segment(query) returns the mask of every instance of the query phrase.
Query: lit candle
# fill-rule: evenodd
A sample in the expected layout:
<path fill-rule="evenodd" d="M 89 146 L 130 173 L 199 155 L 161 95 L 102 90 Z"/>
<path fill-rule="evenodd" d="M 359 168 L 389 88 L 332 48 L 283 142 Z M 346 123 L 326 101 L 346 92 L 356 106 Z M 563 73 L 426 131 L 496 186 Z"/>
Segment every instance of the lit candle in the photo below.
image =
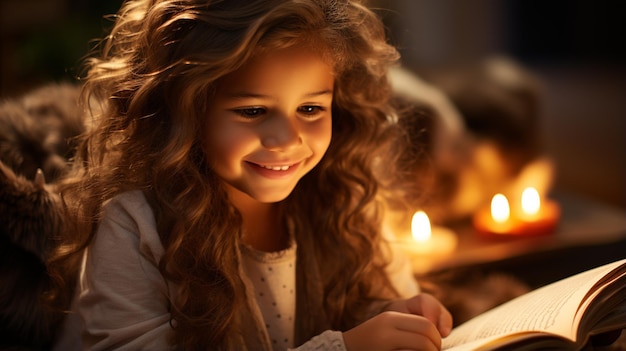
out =
<path fill-rule="evenodd" d="M 507 198 L 502 194 L 497 194 L 493 197 L 490 208 L 491 210 L 491 215 L 494 221 L 501 224 L 505 223 L 509 220 L 510 214 L 510 207 Z"/>
<path fill-rule="evenodd" d="M 411 236 L 405 235 L 408 233 L 401 233 L 397 241 L 401 246 L 404 251 L 411 255 L 434 256 L 447 255 L 455 250 L 457 243 L 457 238 L 454 232 L 447 228 L 436 226 L 431 226 L 430 220 L 424 211 L 417 211 L 413 216 L 411 222 Z"/>
<path fill-rule="evenodd" d="M 511 210 L 507 198 L 502 194 L 497 194 L 493 197 L 490 208 L 481 208 L 475 215 L 473 219 L 474 227 L 478 233 L 486 237 L 509 238 L 523 236 L 533 236 L 549 234 L 555 231 L 560 215 L 560 211 L 559 207 L 555 202 L 548 200 L 542 202 L 539 194 L 535 188 L 528 187 L 522 193 L 520 206 L 516 207 L 514 211 Z"/>
<path fill-rule="evenodd" d="M 537 219 L 541 208 L 541 200 L 539 194 L 535 188 L 529 187 L 523 191 L 521 199 L 521 218 L 527 221 L 532 221 Z"/>

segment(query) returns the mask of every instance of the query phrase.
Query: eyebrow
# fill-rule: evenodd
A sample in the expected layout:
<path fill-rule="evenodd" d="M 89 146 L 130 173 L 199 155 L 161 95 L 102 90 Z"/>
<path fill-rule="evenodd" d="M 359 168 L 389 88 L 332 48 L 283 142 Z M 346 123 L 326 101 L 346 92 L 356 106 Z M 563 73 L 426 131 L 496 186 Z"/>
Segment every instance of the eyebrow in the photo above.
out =
<path fill-rule="evenodd" d="M 249 92 L 241 91 L 235 92 L 227 92 L 225 95 L 229 98 L 239 99 L 248 98 L 271 99 L 271 96 L 262 94 L 258 94 Z M 305 98 L 311 98 L 326 95 L 333 95 L 333 89 L 325 89 L 318 91 L 309 93 L 302 96 Z"/>

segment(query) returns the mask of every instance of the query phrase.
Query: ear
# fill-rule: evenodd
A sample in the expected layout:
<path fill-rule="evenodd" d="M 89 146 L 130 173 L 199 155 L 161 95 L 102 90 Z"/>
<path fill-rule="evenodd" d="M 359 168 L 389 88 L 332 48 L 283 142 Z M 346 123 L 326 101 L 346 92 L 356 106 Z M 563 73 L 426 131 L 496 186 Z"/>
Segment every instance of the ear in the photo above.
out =
<path fill-rule="evenodd" d="M 45 184 L 45 177 L 43 171 L 39 168 L 38 167 L 34 181 L 34 184 L 36 188 L 40 190 L 44 190 Z"/>

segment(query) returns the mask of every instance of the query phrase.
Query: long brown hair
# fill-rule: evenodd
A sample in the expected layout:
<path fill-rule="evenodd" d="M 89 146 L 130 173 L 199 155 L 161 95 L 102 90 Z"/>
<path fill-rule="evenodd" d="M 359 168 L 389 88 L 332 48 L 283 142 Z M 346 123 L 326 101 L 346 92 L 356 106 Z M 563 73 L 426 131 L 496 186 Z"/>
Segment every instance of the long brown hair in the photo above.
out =
<path fill-rule="evenodd" d="M 262 50 L 273 50 L 300 44 L 315 45 L 334 65 L 336 79 L 333 106 L 333 137 L 327 153 L 318 166 L 303 178 L 283 204 L 285 213 L 294 224 L 298 248 L 299 268 L 319 270 L 323 307 L 329 326 L 342 330 L 353 326 L 365 317 L 364 307 L 372 301 L 391 297 L 394 291 L 384 275 L 385 260 L 380 249 L 380 214 L 378 181 L 373 170 L 375 160 L 395 133 L 388 117 L 393 114 L 388 102 L 391 93 L 386 78 L 387 67 L 398 58 L 395 49 L 387 44 L 381 21 L 360 1 L 332 0 L 128 0 L 119 11 L 113 29 L 100 48 L 99 56 L 88 60 L 84 99 L 93 113 L 93 127 L 85 137 L 76 158 L 74 176 L 66 181 L 63 192 L 70 214 L 76 219 L 68 230 L 72 234 L 62 247 L 67 259 L 68 253 L 78 253 L 90 243 L 95 231 L 103 202 L 124 191 L 142 189 L 157 214 L 159 231 L 165 250 L 159 267 L 163 275 L 181 288 L 171 310 L 176 344 L 184 348 L 229 348 L 232 334 L 239 329 L 237 314 L 243 306 L 243 284 L 239 276 L 237 244 L 242 221 L 238 212 L 229 202 L 220 179 L 209 168 L 201 144 L 205 115 L 217 79 L 237 69 Z M 299 333 L 310 336 L 319 331 L 313 325 Z"/>

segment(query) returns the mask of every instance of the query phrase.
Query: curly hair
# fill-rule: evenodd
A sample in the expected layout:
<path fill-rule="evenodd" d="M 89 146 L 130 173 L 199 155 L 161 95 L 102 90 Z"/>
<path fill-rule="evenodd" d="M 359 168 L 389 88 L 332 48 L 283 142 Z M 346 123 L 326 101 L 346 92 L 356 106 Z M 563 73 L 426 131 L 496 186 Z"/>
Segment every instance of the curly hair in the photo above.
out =
<path fill-rule="evenodd" d="M 386 259 L 381 248 L 380 182 L 374 169 L 375 162 L 397 131 L 388 117 L 393 114 L 386 71 L 398 58 L 397 51 L 386 42 L 384 29 L 378 17 L 359 0 L 129 0 L 120 9 L 110 35 L 101 44 L 99 55 L 87 61 L 83 100 L 92 109 L 93 127 L 85 136 L 76 157 L 74 176 L 66 180 L 63 193 L 69 211 L 76 220 L 68 231 L 74 234 L 64 247 L 64 252 L 77 253 L 89 245 L 95 233 L 103 202 L 124 191 L 140 189 L 145 193 L 158 219 L 158 229 L 166 252 L 159 265 L 162 274 L 179 287 L 179 293 L 171 305 L 172 326 L 175 330 L 173 343 L 185 349 L 205 347 L 228 349 L 232 344 L 231 335 L 239 329 L 237 314 L 244 304 L 243 284 L 239 276 L 237 247 L 242 221 L 240 214 L 229 201 L 222 182 L 209 167 L 201 143 L 206 111 L 218 79 L 236 70 L 260 52 L 291 47 L 298 44 L 315 45 L 333 65 L 336 77 L 332 110 L 332 140 L 326 155 L 310 173 L 303 177 L 290 195 L 281 205 L 285 214 L 294 225 L 298 251 L 298 275 L 316 270 L 326 323 L 304 320 L 298 333 L 304 338 L 311 337 L 327 326 L 344 331 L 366 318 L 366 307 L 373 301 L 388 299 L 396 295 L 384 272 Z"/>

